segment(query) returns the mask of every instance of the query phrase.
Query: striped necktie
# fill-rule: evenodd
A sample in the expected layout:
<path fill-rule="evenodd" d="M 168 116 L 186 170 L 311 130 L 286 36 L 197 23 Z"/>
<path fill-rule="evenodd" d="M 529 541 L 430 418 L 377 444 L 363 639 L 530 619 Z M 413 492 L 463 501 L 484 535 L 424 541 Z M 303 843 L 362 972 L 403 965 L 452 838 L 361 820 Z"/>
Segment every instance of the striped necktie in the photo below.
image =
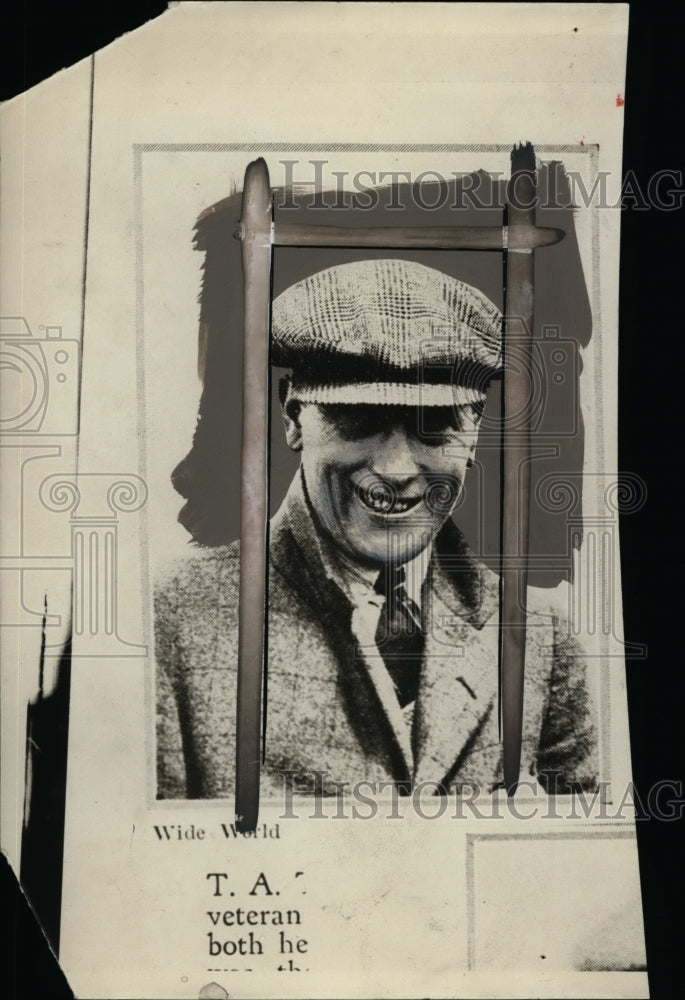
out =
<path fill-rule="evenodd" d="M 416 699 L 425 640 L 425 634 L 422 627 L 420 610 L 408 594 L 405 585 L 405 571 L 403 566 L 388 565 L 379 575 L 375 588 L 378 594 L 385 596 L 385 603 L 381 613 L 375 638 L 378 647 L 395 687 L 399 703 L 402 708 Z"/>

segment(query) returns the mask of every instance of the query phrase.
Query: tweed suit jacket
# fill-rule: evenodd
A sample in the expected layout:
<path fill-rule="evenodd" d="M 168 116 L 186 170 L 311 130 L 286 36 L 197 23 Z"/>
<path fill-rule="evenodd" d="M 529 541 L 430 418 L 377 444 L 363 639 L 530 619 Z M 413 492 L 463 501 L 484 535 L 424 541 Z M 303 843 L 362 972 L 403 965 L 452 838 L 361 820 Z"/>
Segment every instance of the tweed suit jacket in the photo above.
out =
<path fill-rule="evenodd" d="M 424 782 L 434 782 L 436 791 L 468 784 L 487 790 L 502 784 L 502 763 L 498 727 L 498 578 L 475 558 L 451 520 L 437 536 L 424 588 L 428 632 L 412 725 L 406 722 L 381 657 L 358 649 L 352 630 L 352 605 L 339 587 L 326 575 L 314 526 L 298 474 L 271 525 L 269 578 L 266 761 L 262 774 L 262 795 L 282 795 L 285 777 L 296 791 L 333 790 L 335 782 L 396 782 L 405 790 Z M 209 798 L 230 796 L 234 788 L 236 684 L 237 680 L 239 549 L 238 545 L 196 550 L 161 581 L 156 593 L 157 722 L 158 798 Z M 564 790 L 568 781 L 592 788 L 597 776 L 595 733 L 584 659 L 562 615 L 534 597 L 529 603 L 521 778 L 533 776 L 549 791 Z"/>

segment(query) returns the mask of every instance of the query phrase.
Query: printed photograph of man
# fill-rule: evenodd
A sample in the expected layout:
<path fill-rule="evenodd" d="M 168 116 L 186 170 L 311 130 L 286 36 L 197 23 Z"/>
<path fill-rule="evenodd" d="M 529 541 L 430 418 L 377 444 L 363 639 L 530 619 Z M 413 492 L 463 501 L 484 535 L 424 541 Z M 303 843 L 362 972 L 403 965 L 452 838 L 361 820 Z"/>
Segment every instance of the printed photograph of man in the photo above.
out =
<path fill-rule="evenodd" d="M 498 722 L 499 577 L 471 551 L 452 515 L 474 456 L 488 385 L 501 370 L 502 315 L 477 287 L 411 259 L 356 260 L 324 269 L 293 284 L 274 299 L 272 313 L 272 364 L 289 372 L 280 379 L 279 393 L 286 440 L 301 462 L 283 502 L 271 521 L 269 540 L 265 749 L 260 794 L 282 796 L 285 771 L 296 792 L 333 791 L 342 783 L 393 783 L 405 794 L 422 782 L 434 783 L 436 794 L 472 785 L 485 792 L 502 786 L 502 756 Z M 239 544 L 196 548 L 159 582 L 156 599 L 158 798 L 218 798 L 232 795 L 235 779 L 235 704 L 237 679 Z M 521 776 L 552 792 L 592 788 L 597 780 L 597 731 L 583 653 L 562 611 L 551 606 L 547 593 L 529 587 L 525 698 Z"/>

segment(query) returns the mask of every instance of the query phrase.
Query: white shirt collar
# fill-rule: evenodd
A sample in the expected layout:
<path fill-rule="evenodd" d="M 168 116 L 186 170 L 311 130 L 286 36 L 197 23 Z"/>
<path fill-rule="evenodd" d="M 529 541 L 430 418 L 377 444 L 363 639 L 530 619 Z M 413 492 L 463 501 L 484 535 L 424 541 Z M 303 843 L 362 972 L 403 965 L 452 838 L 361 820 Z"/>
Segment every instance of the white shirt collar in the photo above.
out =
<path fill-rule="evenodd" d="M 375 588 L 380 574 L 378 570 L 363 566 L 355 562 L 327 541 L 319 538 L 319 545 L 324 567 L 327 574 L 343 591 L 355 607 L 366 602 L 382 605 L 385 598 L 376 592 Z M 432 544 L 424 549 L 415 557 L 403 565 L 405 570 L 405 588 L 408 595 L 420 610 L 422 605 L 421 595 L 432 553 Z"/>

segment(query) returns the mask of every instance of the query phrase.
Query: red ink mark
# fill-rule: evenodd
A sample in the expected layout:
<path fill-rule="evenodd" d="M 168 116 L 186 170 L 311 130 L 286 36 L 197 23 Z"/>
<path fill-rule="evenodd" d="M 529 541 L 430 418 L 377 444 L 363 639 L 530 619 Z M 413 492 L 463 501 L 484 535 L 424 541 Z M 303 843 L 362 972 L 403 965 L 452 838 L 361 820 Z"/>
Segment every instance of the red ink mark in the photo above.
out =
<path fill-rule="evenodd" d="M 624 106 L 625 102 L 624 98 L 619 94 L 617 94 L 616 99 L 616 107 L 620 107 Z"/>
<path fill-rule="evenodd" d="M 579 142 L 580 145 L 582 146 L 586 145 L 585 144 L 584 138 L 581 138 L 581 140 Z"/>

